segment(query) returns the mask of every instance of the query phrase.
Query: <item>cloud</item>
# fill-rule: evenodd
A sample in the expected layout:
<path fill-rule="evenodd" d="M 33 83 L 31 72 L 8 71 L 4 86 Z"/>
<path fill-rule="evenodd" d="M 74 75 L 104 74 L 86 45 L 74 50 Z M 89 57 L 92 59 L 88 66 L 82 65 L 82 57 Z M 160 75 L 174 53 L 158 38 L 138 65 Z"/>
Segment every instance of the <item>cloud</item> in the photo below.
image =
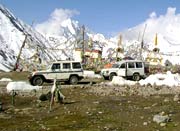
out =
<path fill-rule="evenodd" d="M 166 12 L 165 14 L 157 15 L 157 13 L 155 12 L 150 13 L 149 18 L 143 23 L 136 27 L 139 28 L 142 32 L 145 24 L 147 25 L 147 26 L 144 37 L 145 41 L 149 41 L 150 43 L 154 43 L 155 34 L 157 33 L 158 35 L 158 45 L 161 51 L 167 52 L 170 51 L 177 51 L 180 46 L 180 38 L 179 40 L 180 34 L 180 14 L 176 12 L 176 8 L 170 7 L 168 7 Z M 176 47 L 174 46 L 172 45 L 176 45 Z"/>
<path fill-rule="evenodd" d="M 156 14 L 157 13 L 153 12 L 149 15 L 150 17 L 151 18 L 156 18 Z"/>
<path fill-rule="evenodd" d="M 54 35 L 61 35 L 63 33 L 61 29 L 62 28 L 61 26 L 62 22 L 73 17 L 74 15 L 78 15 L 80 13 L 76 10 L 62 9 L 55 9 L 51 14 L 48 20 L 42 23 L 36 25 L 35 28 L 38 31 L 45 35 L 49 35 L 47 34 Z"/>
<path fill-rule="evenodd" d="M 131 28 L 125 32 L 125 40 L 137 40 L 137 39 L 141 41 L 143 39 L 146 44 L 149 45 L 149 49 L 153 49 L 155 41 L 154 41 L 156 33 L 157 33 L 158 37 L 158 48 L 160 48 L 160 52 L 171 52 L 180 51 L 180 13 L 176 11 L 176 8 L 170 7 L 168 9 L 167 7 L 166 13 L 162 14 L 158 14 L 158 12 L 152 12 L 149 14 L 149 18 L 146 19 L 145 22 L 143 22 L 135 27 Z M 143 35 L 144 29 L 146 29 L 144 34 Z"/>
<path fill-rule="evenodd" d="M 149 32 L 151 34 L 160 33 L 166 35 L 167 33 L 171 33 L 173 32 L 180 33 L 179 32 L 180 30 L 180 14 L 176 14 L 176 8 L 169 7 L 167 10 L 166 14 L 158 16 L 157 16 L 156 12 L 152 12 L 149 16 L 149 18 L 142 24 L 147 24 L 147 32 Z M 178 32 L 177 31 L 177 27 L 179 31 Z"/>
<path fill-rule="evenodd" d="M 166 15 L 171 16 L 175 15 L 176 11 L 176 8 L 169 7 L 167 10 L 167 11 Z"/>

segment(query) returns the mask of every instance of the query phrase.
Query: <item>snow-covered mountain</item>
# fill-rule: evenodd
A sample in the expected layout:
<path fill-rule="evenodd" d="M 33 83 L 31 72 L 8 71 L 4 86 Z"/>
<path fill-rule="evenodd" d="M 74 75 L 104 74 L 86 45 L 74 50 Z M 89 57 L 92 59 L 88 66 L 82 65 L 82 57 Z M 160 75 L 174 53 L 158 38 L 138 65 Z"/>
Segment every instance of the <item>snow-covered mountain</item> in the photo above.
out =
<path fill-rule="evenodd" d="M 92 43 L 94 48 L 99 49 L 100 49 L 105 45 L 106 39 L 102 34 L 96 34 L 89 30 L 88 27 L 81 25 L 80 24 L 78 21 L 72 20 L 70 16 L 67 15 L 71 14 L 71 11 L 70 10 L 56 9 L 50 16 L 50 18 L 46 21 L 36 25 L 35 28 L 36 30 L 44 35 L 50 44 L 52 49 L 54 49 L 54 52 L 56 52 L 56 57 L 57 55 L 58 59 L 66 59 L 68 58 L 73 59 L 77 59 L 73 56 L 75 56 L 74 52 L 75 48 L 82 48 L 83 39 L 83 35 L 84 33 L 85 48 L 88 48 L 88 43 L 90 42 L 90 38 L 92 39 L 93 43 Z"/>
<path fill-rule="evenodd" d="M 24 41 L 26 42 L 22 49 L 22 54 L 21 52 L 19 63 L 24 65 L 23 67 L 27 66 L 28 69 L 31 64 L 31 67 L 36 66 L 34 62 L 37 56 L 40 56 L 42 63 L 46 64 L 51 61 L 56 60 L 72 59 L 76 59 L 74 53 L 75 48 L 82 48 L 82 26 L 76 21 L 70 19 L 70 18 L 66 17 L 62 20 L 63 19 L 58 19 L 58 16 L 56 16 L 60 10 L 55 10 L 54 14 L 51 15 L 53 18 L 47 22 L 45 22 L 42 24 L 36 24 L 35 29 L 31 26 L 26 24 L 22 21 L 13 15 L 8 9 L 1 5 L 0 6 L 0 47 L 1 45 L 0 54 L 0 70 L 9 71 L 13 69 L 17 60 L 19 54 Z M 87 27 L 85 27 L 84 37 L 85 43 L 88 44 L 89 36 L 98 41 L 95 48 L 101 47 L 101 41 L 104 41 L 105 39 L 103 35 L 95 35 L 91 34 Z M 104 40 L 99 40 L 101 36 Z M 26 35 L 27 39 L 25 40 Z M 89 45 L 85 45 L 85 47 L 87 46 Z"/>
<path fill-rule="evenodd" d="M 115 56 L 113 54 L 117 48 L 118 46 L 119 35 L 122 35 L 122 46 L 124 49 L 124 56 L 131 56 L 131 57 L 139 59 L 141 56 L 140 51 L 142 40 L 143 42 L 143 49 L 144 47 L 143 53 L 142 51 L 144 57 L 146 57 L 150 50 L 151 52 L 155 47 L 160 49 L 160 54 L 163 58 L 163 63 L 167 60 L 174 64 L 180 64 L 180 41 L 179 37 L 180 33 L 180 14 L 176 14 L 176 8 L 169 7 L 165 15 L 161 15 L 159 16 L 154 12 L 151 13 L 148 19 L 136 26 L 120 32 L 118 35 L 111 38 L 106 38 L 101 34 L 89 34 L 87 35 L 93 39 L 93 41 L 98 41 L 103 49 L 103 57 L 106 57 L 104 58 Z M 157 33 L 158 39 L 157 38 L 158 43 L 156 47 L 155 45 L 155 37 Z"/>
<path fill-rule="evenodd" d="M 0 6 L 0 47 L 1 45 L 0 54 L 0 70 L 8 71 L 13 69 L 20 51 L 20 49 L 25 39 L 25 36 L 28 36 L 27 37 L 24 48 L 23 47 L 22 52 L 20 56 L 20 60 L 24 62 L 24 63 L 28 63 L 32 61 L 31 60 L 30 58 L 36 51 L 38 49 L 41 56 L 42 56 L 42 60 L 47 61 L 54 58 L 53 55 L 54 54 L 53 52 L 51 53 L 47 50 L 46 49 L 48 48 L 46 44 L 47 44 L 45 37 L 33 29 L 28 25 L 24 23 L 13 15 L 9 10 L 1 5 Z"/>
<path fill-rule="evenodd" d="M 28 65 L 34 63 L 33 56 L 38 54 L 42 60 L 42 62 L 46 63 L 52 60 L 61 60 L 69 58 L 72 59 L 76 59 L 74 53 L 74 48 L 82 48 L 82 33 L 83 29 L 79 22 L 71 19 L 71 17 L 67 17 L 63 14 L 63 18 L 57 15 L 60 11 L 62 15 L 62 10 L 56 10 L 52 13 L 50 18 L 46 21 L 40 24 L 35 25 L 35 29 L 31 26 L 26 24 L 22 21 L 14 16 L 8 9 L 0 5 L 0 66 L 0 70 L 8 71 L 12 69 L 15 64 L 22 45 L 26 35 L 27 39 L 23 48 L 20 56 L 21 62 Z M 180 41 L 179 37 L 180 31 L 180 15 L 175 13 L 175 8 L 169 8 L 164 16 L 162 15 L 158 17 L 154 12 L 150 16 L 146 21 L 132 28 L 125 30 L 120 33 L 122 36 L 122 46 L 125 52 L 125 56 L 130 56 L 135 58 L 139 58 L 139 47 L 140 49 L 142 38 L 144 42 L 144 48 L 151 51 L 154 47 L 154 42 L 155 34 L 158 33 L 158 48 L 160 48 L 160 53 L 165 54 L 164 59 L 170 60 L 171 62 L 176 61 L 173 63 L 180 64 L 179 54 L 180 56 Z M 92 37 L 93 44 L 93 48 L 103 50 L 103 57 L 111 57 L 118 45 L 118 41 L 119 35 L 111 38 L 105 38 L 103 34 L 97 33 L 93 33 L 85 26 L 84 38 L 87 45 L 89 40 Z M 71 13 L 68 9 L 66 12 Z"/>

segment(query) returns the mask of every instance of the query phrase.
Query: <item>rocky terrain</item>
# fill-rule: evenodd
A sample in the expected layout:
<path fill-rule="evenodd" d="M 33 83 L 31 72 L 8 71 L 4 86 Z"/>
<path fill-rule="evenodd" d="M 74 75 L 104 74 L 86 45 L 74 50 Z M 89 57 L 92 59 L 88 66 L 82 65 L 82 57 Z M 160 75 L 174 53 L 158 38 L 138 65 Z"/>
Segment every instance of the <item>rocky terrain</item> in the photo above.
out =
<path fill-rule="evenodd" d="M 42 89 L 38 90 L 33 90 L 29 92 L 16 91 L 17 94 L 14 98 L 14 106 L 12 103 L 12 94 L 6 92 L 6 87 L 7 83 L 1 81 L 0 88 L 1 91 L 0 98 L 2 109 L 0 113 L 0 131 L 9 131 L 11 130 L 22 131 L 53 130 L 60 130 L 69 131 L 73 130 L 78 131 L 80 130 L 85 131 L 105 131 L 103 130 L 112 131 L 132 130 L 135 131 L 145 130 L 150 131 L 167 131 L 171 130 L 176 131 L 180 130 L 180 95 L 179 97 L 180 87 L 157 86 L 155 85 L 140 86 L 138 83 L 134 86 L 116 86 L 108 85 L 109 81 L 105 81 L 101 79 L 91 80 L 95 82 L 90 82 L 87 80 L 76 85 L 64 85 L 62 82 L 61 91 L 65 96 L 64 104 L 54 103 L 50 111 L 50 101 L 40 101 L 39 98 L 42 94 L 46 94 L 51 89 L 52 85 L 43 85 Z M 20 72 L 19 74 L 15 73 L 5 73 L 4 75 L 0 74 L 1 77 L 9 76 L 12 80 L 21 81 L 19 80 L 27 81 L 27 78 L 21 77 L 28 74 Z"/>

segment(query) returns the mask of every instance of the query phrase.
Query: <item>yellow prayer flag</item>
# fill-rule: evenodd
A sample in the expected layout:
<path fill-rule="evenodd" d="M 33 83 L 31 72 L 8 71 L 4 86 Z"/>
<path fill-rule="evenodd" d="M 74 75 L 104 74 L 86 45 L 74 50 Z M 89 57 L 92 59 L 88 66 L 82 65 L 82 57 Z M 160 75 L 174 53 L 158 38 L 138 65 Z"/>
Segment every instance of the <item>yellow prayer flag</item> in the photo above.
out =
<path fill-rule="evenodd" d="M 157 46 L 158 42 L 157 34 L 156 32 L 155 41 L 155 46 Z"/>

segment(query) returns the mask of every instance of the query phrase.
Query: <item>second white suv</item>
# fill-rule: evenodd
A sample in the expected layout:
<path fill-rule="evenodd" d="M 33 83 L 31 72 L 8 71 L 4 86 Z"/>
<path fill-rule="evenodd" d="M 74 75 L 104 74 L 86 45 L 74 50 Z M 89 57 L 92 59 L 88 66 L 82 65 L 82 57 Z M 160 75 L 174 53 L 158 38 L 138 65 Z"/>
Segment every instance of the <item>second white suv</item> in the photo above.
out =
<path fill-rule="evenodd" d="M 102 69 L 101 71 L 101 75 L 106 79 L 112 80 L 114 76 L 121 76 L 127 78 L 131 78 L 136 81 L 141 80 L 139 79 L 144 78 L 148 75 L 149 71 L 149 64 L 143 61 L 139 60 L 123 60 L 113 65 L 112 68 L 106 69 Z"/>
<path fill-rule="evenodd" d="M 42 71 L 38 71 L 32 72 L 30 76 L 29 75 L 29 80 L 32 85 L 41 85 L 45 82 L 52 82 L 55 78 L 58 81 L 62 81 L 69 82 L 71 84 L 77 84 L 82 78 L 83 80 L 83 69 L 81 63 L 76 61 L 56 61 L 58 62 L 54 62 L 51 64 L 49 69 Z"/>
<path fill-rule="evenodd" d="M 117 75 L 118 73 L 118 76 L 121 76 L 127 78 L 131 78 L 135 81 L 139 81 L 142 78 L 148 77 L 147 76 L 149 73 L 149 63 L 145 62 L 141 60 L 124 60 L 126 61 L 122 61 L 119 67 L 118 71 Z"/>

